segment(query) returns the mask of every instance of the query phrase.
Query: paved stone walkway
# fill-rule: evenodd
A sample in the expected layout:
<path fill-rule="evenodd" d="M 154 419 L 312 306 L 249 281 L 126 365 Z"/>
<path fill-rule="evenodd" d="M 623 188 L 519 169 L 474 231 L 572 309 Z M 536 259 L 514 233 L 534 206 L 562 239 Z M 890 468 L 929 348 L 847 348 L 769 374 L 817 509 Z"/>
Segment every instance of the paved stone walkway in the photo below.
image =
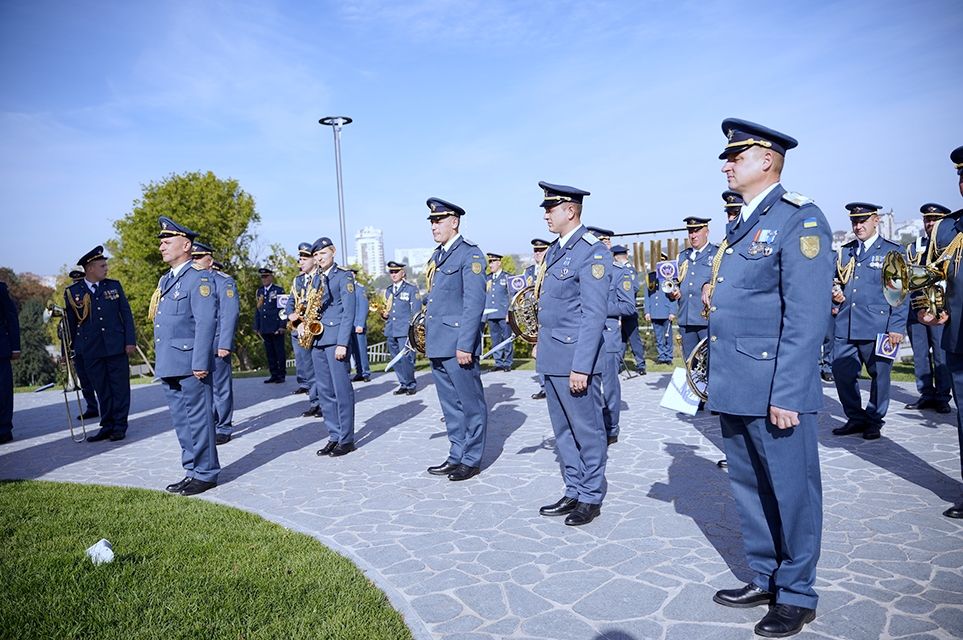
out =
<path fill-rule="evenodd" d="M 658 408 L 667 375 L 654 374 L 623 381 L 622 436 L 610 449 L 607 496 L 599 519 L 584 528 L 565 527 L 561 518 L 539 517 L 537 508 L 560 497 L 563 489 L 545 402 L 529 399 L 538 386 L 529 371 L 483 374 L 491 420 L 481 476 L 458 484 L 426 474 L 425 467 L 445 460 L 447 439 L 430 373 L 419 374 L 417 396 L 396 396 L 393 373 L 357 385 L 357 451 L 338 460 L 314 455 L 327 439 L 322 420 L 300 418 L 305 397 L 289 395 L 295 385 L 264 385 L 261 379 L 236 380 L 235 439 L 219 449 L 223 469 L 219 486 L 201 498 L 238 507 L 313 536 L 355 561 L 385 592 L 419 639 L 476 640 L 503 638 L 598 640 L 750 639 L 763 609 L 728 609 L 710 602 L 714 590 L 738 586 L 749 579 L 736 512 L 725 472 L 715 465 L 723 457 L 717 418 L 701 412 L 695 419 Z M 901 411 L 916 395 L 911 384 L 898 384 L 882 439 L 872 442 L 829 434 L 844 419 L 833 389 L 827 386 L 826 408 L 819 418 L 826 526 L 817 583 L 820 599 L 817 618 L 798 639 L 963 638 L 963 522 L 941 517 L 941 511 L 960 496 L 959 455 L 953 415 Z M 129 436 L 123 443 L 71 443 L 61 393 L 17 394 L 14 442 L 0 447 L 0 478 L 28 478 L 160 489 L 182 477 L 178 447 L 160 386 L 134 386 Z"/>

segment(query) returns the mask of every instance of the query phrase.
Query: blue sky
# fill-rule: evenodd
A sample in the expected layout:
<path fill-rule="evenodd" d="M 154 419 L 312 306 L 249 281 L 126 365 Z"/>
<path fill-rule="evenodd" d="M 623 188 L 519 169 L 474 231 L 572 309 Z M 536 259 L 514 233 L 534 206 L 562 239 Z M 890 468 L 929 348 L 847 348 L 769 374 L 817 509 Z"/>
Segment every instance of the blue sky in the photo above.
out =
<path fill-rule="evenodd" d="M 384 230 L 387 257 L 397 248 L 432 246 L 424 201 L 434 195 L 464 206 L 463 233 L 489 252 L 528 253 L 532 236 L 550 237 L 541 218 L 539 179 L 589 189 L 583 220 L 622 232 L 675 226 L 688 214 L 714 217 L 712 239 L 722 237 L 721 120 L 730 115 L 760 122 L 798 138 L 800 147 L 789 152 L 782 184 L 816 200 L 835 228 L 848 228 L 844 204 L 867 200 L 895 210 L 898 220 L 917 216 L 921 204 L 934 200 L 954 209 L 963 207 L 948 152 L 963 143 L 963 4 L 958 0 L 807 2 L 433 0 L 318 2 L 253 1 L 71 2 L 0 1 L 0 264 L 46 276 L 113 236 L 112 222 L 130 211 L 142 184 L 196 169 L 236 179 L 258 202 L 262 256 L 275 241 L 294 253 L 298 242 L 339 234 L 332 132 L 316 123 L 321 116 L 346 115 L 355 119 L 342 133 L 342 158 L 349 253 L 355 231 L 369 225 Z"/>

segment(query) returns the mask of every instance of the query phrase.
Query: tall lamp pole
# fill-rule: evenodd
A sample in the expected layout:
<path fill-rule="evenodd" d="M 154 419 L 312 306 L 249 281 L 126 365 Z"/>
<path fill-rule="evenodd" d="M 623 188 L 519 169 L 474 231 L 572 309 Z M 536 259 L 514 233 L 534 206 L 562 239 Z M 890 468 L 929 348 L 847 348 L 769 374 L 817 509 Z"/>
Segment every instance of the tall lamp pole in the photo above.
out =
<path fill-rule="evenodd" d="M 332 127 L 334 139 L 337 181 L 341 243 L 340 247 L 344 254 L 344 259 L 347 260 L 347 248 L 343 194 L 341 166 L 340 141 L 340 135 L 343 126 L 351 123 L 353 121 L 350 117 L 337 116 L 320 118 L 319 124 Z"/>

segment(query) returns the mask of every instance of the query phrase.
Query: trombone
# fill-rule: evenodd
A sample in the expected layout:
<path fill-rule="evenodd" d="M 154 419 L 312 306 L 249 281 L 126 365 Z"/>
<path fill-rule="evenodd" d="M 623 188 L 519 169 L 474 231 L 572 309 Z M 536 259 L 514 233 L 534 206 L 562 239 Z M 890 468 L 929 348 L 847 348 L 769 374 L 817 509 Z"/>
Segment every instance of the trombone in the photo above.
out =
<path fill-rule="evenodd" d="M 64 308 L 58 306 L 52 301 L 48 301 L 43 316 L 43 322 L 48 323 L 53 318 L 58 318 L 58 335 L 61 341 L 61 369 L 65 375 L 63 391 L 71 439 L 75 442 L 82 442 L 86 440 L 87 435 L 81 402 L 80 385 L 72 358 L 73 354 L 73 344 Z M 81 422 L 82 436 L 78 439 L 75 434 L 71 416 L 69 393 L 71 390 L 75 392 L 77 405 Z"/>

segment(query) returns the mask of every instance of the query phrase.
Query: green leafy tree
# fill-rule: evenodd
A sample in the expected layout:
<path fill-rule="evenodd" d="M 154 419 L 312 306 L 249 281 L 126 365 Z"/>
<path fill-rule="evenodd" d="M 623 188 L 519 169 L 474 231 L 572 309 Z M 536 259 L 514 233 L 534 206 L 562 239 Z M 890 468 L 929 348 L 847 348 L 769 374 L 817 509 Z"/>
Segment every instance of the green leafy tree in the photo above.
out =
<path fill-rule="evenodd" d="M 215 248 L 215 260 L 222 264 L 224 272 L 236 279 L 240 298 L 240 314 L 236 339 L 236 355 L 241 368 L 249 368 L 263 364 L 265 356 L 258 337 L 253 333 L 253 317 L 258 280 L 255 250 L 256 237 L 250 229 L 260 221 L 253 197 L 242 190 L 235 179 L 218 179 L 212 172 L 194 172 L 180 175 L 173 174 L 160 181 L 142 185 L 142 198 L 134 201 L 132 211 L 113 223 L 118 236 L 106 243 L 110 258 L 110 276 L 121 281 L 130 302 L 137 329 L 137 342 L 152 355 L 153 331 L 148 316 L 149 302 L 160 278 L 167 270 L 158 250 L 158 217 L 166 216 L 200 234 L 198 240 Z"/>
<path fill-rule="evenodd" d="M 16 303 L 18 310 L 22 309 L 25 303 L 31 300 L 40 300 L 44 305 L 52 293 L 51 289 L 43 285 L 37 277 L 30 274 L 17 274 L 11 269 L 7 267 L 0 267 L 0 279 L 7 283 L 11 297 Z"/>
<path fill-rule="evenodd" d="M 19 318 L 21 338 L 21 358 L 12 362 L 14 382 L 15 386 L 23 386 L 42 385 L 55 381 L 58 373 L 57 367 L 46 348 L 48 341 L 48 336 L 42 321 L 42 315 L 45 307 L 41 300 L 34 298 L 25 302 L 19 314 Z"/>

